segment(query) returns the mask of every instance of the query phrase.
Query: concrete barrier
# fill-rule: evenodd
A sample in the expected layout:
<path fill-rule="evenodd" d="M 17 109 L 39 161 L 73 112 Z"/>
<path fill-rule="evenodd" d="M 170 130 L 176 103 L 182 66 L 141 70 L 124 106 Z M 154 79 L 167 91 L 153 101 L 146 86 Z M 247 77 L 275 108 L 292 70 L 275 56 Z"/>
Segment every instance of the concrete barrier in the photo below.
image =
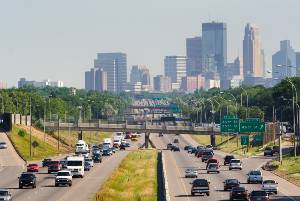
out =
<path fill-rule="evenodd" d="M 163 176 L 164 192 L 164 196 L 166 201 L 171 201 L 171 198 L 170 197 L 168 185 L 167 174 L 165 166 L 165 162 L 164 153 L 162 152 L 161 151 L 162 155 L 162 162 Z"/>

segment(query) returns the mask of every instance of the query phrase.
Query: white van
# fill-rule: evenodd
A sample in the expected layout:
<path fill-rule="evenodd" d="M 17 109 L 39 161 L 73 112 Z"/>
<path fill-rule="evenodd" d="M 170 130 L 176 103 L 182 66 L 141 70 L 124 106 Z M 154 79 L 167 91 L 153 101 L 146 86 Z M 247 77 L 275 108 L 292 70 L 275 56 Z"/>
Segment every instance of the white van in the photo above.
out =
<path fill-rule="evenodd" d="M 84 157 L 82 156 L 71 156 L 67 157 L 67 169 L 71 172 L 73 176 L 78 176 L 82 178 L 84 177 Z"/>

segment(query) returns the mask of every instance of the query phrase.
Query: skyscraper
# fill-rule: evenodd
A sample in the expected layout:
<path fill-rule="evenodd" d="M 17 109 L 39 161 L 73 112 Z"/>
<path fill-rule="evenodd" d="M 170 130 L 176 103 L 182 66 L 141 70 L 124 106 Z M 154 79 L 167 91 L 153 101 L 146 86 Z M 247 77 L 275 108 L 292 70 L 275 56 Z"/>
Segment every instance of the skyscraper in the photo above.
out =
<path fill-rule="evenodd" d="M 272 60 L 272 74 L 273 78 L 277 78 L 276 82 L 277 81 L 281 81 L 280 80 L 285 78 L 286 77 L 291 77 L 296 76 L 296 54 L 294 50 L 291 45 L 289 40 L 282 40 L 284 41 L 280 41 L 280 50 L 274 54 L 273 53 Z"/>
<path fill-rule="evenodd" d="M 116 92 L 120 92 L 125 90 L 127 85 L 127 58 L 126 54 L 118 52 L 119 53 L 98 53 L 97 55 L 97 59 L 94 60 L 94 64 L 95 68 L 102 68 L 107 74 L 107 87 L 108 91 Z"/>
<path fill-rule="evenodd" d="M 171 91 L 171 79 L 168 77 L 160 75 L 158 75 L 153 78 L 154 91 L 164 92 L 168 92 Z"/>
<path fill-rule="evenodd" d="M 172 83 L 177 83 L 180 85 L 182 77 L 185 77 L 186 75 L 186 57 L 184 56 L 166 56 L 164 60 L 164 66 L 165 76 L 170 77 Z"/>
<path fill-rule="evenodd" d="M 202 73 L 202 38 L 200 37 L 194 37 L 192 38 L 187 38 L 186 41 L 186 47 L 187 65 L 187 74 L 188 76 L 197 75 Z"/>
<path fill-rule="evenodd" d="M 227 28 L 226 23 L 212 22 L 208 23 L 203 23 L 202 26 L 202 60 L 203 58 L 202 67 L 204 72 L 209 73 L 222 73 L 224 69 L 224 67 L 227 62 Z"/>
<path fill-rule="evenodd" d="M 92 90 L 102 92 L 107 90 L 107 73 L 102 70 L 104 69 L 94 68 L 93 68 L 89 70 L 91 71 L 86 71 L 85 74 L 85 89 L 89 91 L 90 90 Z"/>
<path fill-rule="evenodd" d="M 261 45 L 261 41 L 258 27 L 253 24 L 248 23 L 245 28 L 245 32 L 243 42 L 243 68 L 244 78 L 245 80 L 257 77 L 263 77 L 264 75 L 264 69 L 262 66 L 262 60 L 261 55 L 262 57 Z"/>
<path fill-rule="evenodd" d="M 142 85 L 150 85 L 150 76 L 149 69 L 142 65 L 133 65 L 130 74 L 130 80 L 131 84 L 134 84 L 138 82 L 141 82 Z"/>
<path fill-rule="evenodd" d="M 296 76 L 300 76 L 300 52 L 296 52 L 296 68 L 297 66 L 296 72 Z"/>

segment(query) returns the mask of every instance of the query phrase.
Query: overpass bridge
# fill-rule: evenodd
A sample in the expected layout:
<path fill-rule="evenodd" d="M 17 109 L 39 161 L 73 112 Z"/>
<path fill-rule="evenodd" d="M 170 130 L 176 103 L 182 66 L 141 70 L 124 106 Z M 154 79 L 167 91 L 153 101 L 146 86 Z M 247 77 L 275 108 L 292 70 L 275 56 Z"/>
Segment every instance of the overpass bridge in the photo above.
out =
<path fill-rule="evenodd" d="M 148 147 L 150 133 L 160 133 L 169 134 L 183 134 L 206 135 L 220 135 L 220 129 L 215 127 L 209 126 L 210 125 L 200 127 L 195 125 L 188 126 L 180 125 L 153 125 L 149 122 L 145 122 L 139 125 L 131 125 L 126 123 L 102 123 L 100 120 L 99 122 L 81 123 L 74 123 L 52 122 L 45 122 L 45 127 L 51 130 L 58 131 L 62 130 L 83 131 L 96 131 L 119 132 L 138 132 L 145 133 L 145 146 Z"/>

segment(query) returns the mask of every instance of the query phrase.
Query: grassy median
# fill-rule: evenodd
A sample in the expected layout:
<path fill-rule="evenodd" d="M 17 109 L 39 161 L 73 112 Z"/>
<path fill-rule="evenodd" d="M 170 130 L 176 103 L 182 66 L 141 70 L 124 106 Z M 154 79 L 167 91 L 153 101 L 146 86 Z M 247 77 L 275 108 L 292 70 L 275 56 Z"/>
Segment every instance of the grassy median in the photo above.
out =
<path fill-rule="evenodd" d="M 30 156 L 30 134 L 24 130 L 14 126 L 12 130 L 9 135 L 8 135 L 13 144 L 16 149 L 16 150 L 22 157 L 24 159 L 27 161 L 38 160 L 40 160 L 44 158 L 57 155 L 60 153 L 67 153 L 66 149 L 61 151 L 63 152 L 58 152 L 57 147 L 58 146 L 51 145 L 36 137 L 32 136 L 32 142 L 36 141 L 38 145 L 36 148 L 32 148 L 32 156 Z M 23 130 L 23 136 L 18 133 L 22 130 Z"/>
<path fill-rule="evenodd" d="M 139 150 L 132 152 L 124 159 L 119 167 L 114 172 L 111 177 L 107 180 L 99 191 L 92 200 L 95 201 L 153 201 L 157 200 L 157 152 L 154 150 Z"/>

